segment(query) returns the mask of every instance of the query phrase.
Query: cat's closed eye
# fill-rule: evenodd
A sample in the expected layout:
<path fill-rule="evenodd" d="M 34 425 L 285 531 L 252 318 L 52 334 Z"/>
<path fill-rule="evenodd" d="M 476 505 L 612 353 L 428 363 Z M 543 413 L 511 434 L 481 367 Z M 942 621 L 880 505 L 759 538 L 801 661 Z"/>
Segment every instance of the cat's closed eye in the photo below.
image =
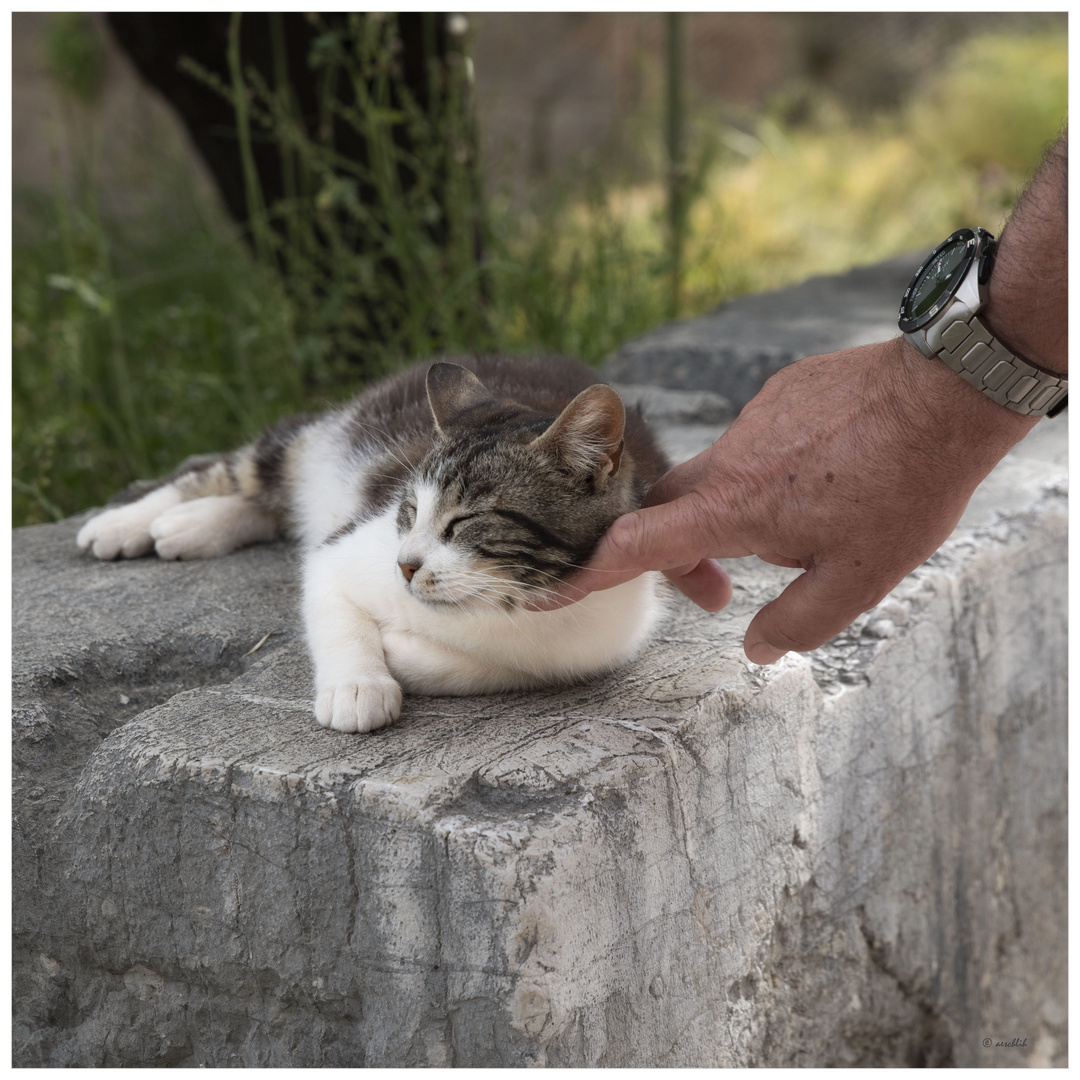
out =
<path fill-rule="evenodd" d="M 442 534 L 442 539 L 446 541 L 453 539 L 457 527 L 463 523 L 474 519 L 480 516 L 478 513 L 466 513 L 454 517 L 445 527 Z"/>

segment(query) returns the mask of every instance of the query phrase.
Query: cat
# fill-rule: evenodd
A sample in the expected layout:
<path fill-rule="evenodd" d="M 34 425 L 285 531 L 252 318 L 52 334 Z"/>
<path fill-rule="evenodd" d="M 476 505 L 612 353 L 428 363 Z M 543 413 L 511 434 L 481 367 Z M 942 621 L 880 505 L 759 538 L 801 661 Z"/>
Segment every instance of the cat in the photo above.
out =
<path fill-rule="evenodd" d="M 299 541 L 303 555 L 303 620 L 315 670 L 315 716 L 321 725 L 344 732 L 369 732 L 390 723 L 400 715 L 403 693 L 462 694 L 523 690 L 575 681 L 619 667 L 641 650 L 663 610 L 659 575 L 649 573 L 554 612 L 528 610 L 528 601 L 583 566 L 612 520 L 633 509 L 669 464 L 638 408 L 627 412 L 619 395 L 580 363 L 564 358 L 478 357 L 415 365 L 377 383 L 342 407 L 285 420 L 239 451 L 194 458 L 135 501 L 106 510 L 82 525 L 76 544 L 102 560 L 155 553 L 163 559 L 211 558 L 286 533 Z"/>

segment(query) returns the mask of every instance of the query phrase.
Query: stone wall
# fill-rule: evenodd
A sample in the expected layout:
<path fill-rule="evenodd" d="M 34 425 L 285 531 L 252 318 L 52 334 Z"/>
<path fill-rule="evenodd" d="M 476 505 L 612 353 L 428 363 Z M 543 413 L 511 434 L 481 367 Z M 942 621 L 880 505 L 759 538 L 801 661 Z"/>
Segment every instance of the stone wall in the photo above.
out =
<path fill-rule="evenodd" d="M 576 688 L 483 698 L 408 698 L 400 723 L 368 737 L 319 729 L 310 714 L 310 668 L 298 630 L 295 553 L 282 543 L 203 563 L 95 563 L 73 547 L 80 518 L 14 533 L 14 1061 L 15 1065 L 350 1066 L 1060 1065 L 1066 1063 L 1066 430 L 1046 421 L 988 477 L 950 541 L 877 608 L 825 648 L 760 669 L 744 660 L 740 640 L 752 613 L 792 575 L 751 559 L 731 563 L 735 600 L 717 616 L 675 599 L 660 638 L 625 671 Z M 672 389 L 651 396 L 665 438 L 680 457 L 694 452 L 717 433 L 723 398 Z"/>

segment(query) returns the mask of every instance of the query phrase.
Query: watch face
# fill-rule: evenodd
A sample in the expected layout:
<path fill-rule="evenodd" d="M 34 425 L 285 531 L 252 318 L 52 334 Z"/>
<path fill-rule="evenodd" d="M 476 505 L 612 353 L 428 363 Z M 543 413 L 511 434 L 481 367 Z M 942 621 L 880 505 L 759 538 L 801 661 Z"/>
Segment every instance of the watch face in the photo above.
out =
<path fill-rule="evenodd" d="M 907 333 L 915 331 L 928 323 L 953 294 L 961 281 L 975 253 L 976 239 L 972 230 L 964 229 L 955 233 L 935 250 L 914 277 L 901 303 L 899 321 L 900 329 Z"/>

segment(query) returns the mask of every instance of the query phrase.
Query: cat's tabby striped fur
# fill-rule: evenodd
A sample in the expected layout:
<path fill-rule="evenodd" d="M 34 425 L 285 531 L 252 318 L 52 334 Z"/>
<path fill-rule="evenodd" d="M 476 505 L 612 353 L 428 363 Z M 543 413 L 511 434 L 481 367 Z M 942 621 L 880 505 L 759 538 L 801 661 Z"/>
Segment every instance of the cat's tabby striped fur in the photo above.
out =
<path fill-rule="evenodd" d="M 612 520 L 633 508 L 668 465 L 637 409 L 627 414 L 615 390 L 595 382 L 592 371 L 566 358 L 481 358 L 414 366 L 374 386 L 340 409 L 284 421 L 241 450 L 196 460 L 133 503 L 107 510 L 83 525 L 77 544 L 102 559 L 157 553 L 162 558 L 207 558 L 286 533 L 299 539 L 304 553 L 303 615 L 316 672 L 315 711 L 320 724 L 344 731 L 367 731 L 390 723 L 401 711 L 401 690 L 431 694 L 493 692 L 567 682 L 615 667 L 630 658 L 645 641 L 660 611 L 656 575 L 646 575 L 557 611 L 535 613 L 522 605 L 584 564 Z"/>

